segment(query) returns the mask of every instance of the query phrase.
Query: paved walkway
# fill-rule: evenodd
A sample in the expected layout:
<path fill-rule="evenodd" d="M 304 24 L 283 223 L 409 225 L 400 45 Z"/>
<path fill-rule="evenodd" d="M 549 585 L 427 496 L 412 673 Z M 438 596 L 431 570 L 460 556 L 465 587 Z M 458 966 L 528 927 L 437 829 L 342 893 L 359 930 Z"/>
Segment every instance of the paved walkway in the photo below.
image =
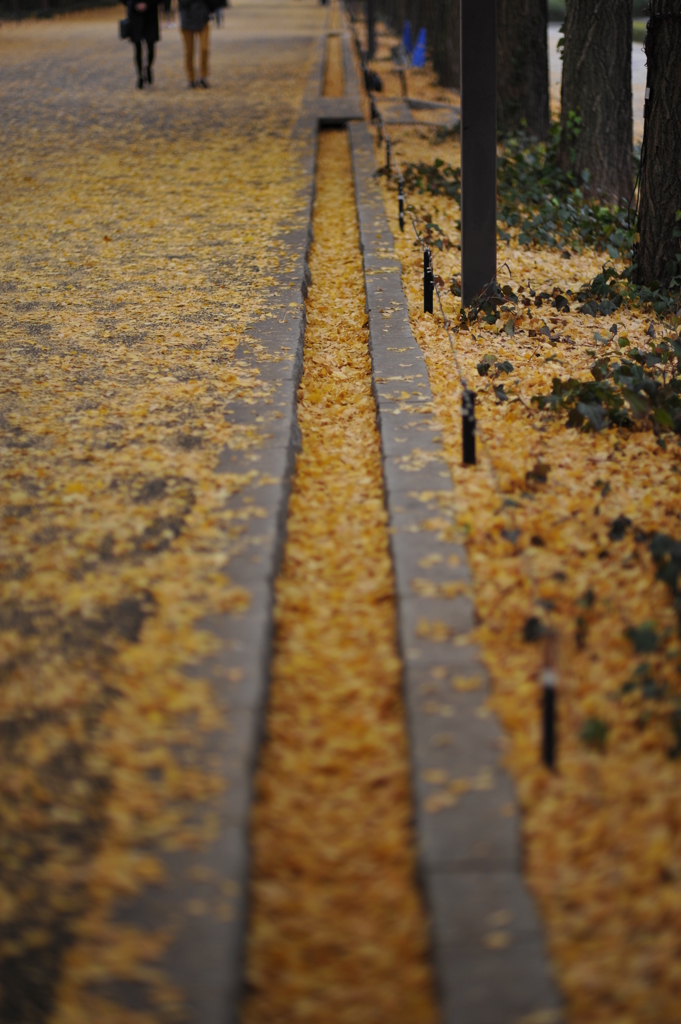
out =
<path fill-rule="evenodd" d="M 117 38 L 118 10 L 0 27 L 3 178 L 0 281 L 3 536 L 1 762 L 0 896 L 4 926 L 0 970 L 0 1020 L 12 1024 L 51 1020 L 120 1021 L 119 999 L 140 1013 L 161 1007 L 167 1016 L 188 992 L 195 1019 L 222 1021 L 230 983 L 226 947 L 243 929 L 244 820 L 248 810 L 243 758 L 255 751 L 257 713 L 242 692 L 228 716 L 239 751 L 225 746 L 225 711 L 236 687 L 251 685 L 247 666 L 230 664 L 228 645 L 197 627 L 202 618 L 223 629 L 240 608 L 265 608 L 252 564 L 239 580 L 235 550 L 250 523 L 275 534 L 267 500 L 277 461 L 261 462 L 263 413 L 270 409 L 290 445 L 291 421 L 274 404 L 281 379 L 292 381 L 291 357 L 300 335 L 310 185 L 291 140 L 310 69 L 318 65 L 317 37 L 326 13 L 310 0 L 275 5 L 255 1 L 230 7 L 223 29 L 212 33 L 211 91 L 186 91 L 178 30 L 163 34 L 153 89 L 136 91 L 131 46 Z M 191 677 L 207 675 L 197 662 L 214 651 L 220 680 L 211 690 Z M 250 645 L 256 659 L 267 660 L 263 627 Z M 272 322 L 280 332 L 275 352 L 261 340 Z M 165 979 L 155 971 L 163 949 L 171 960 Z M 277 282 L 297 281 L 295 292 L 282 298 Z M 224 791 L 227 754 L 236 777 Z M 219 570 L 230 559 L 229 581 Z"/>
<path fill-rule="evenodd" d="M 441 456 L 424 364 L 409 325 L 398 265 L 374 176 L 372 142 L 363 122 L 349 40 L 343 39 L 345 98 L 321 98 L 326 10 L 307 0 L 270 4 L 253 0 L 228 9 L 224 28 L 214 33 L 210 91 L 186 90 L 177 29 L 165 32 L 154 88 L 137 92 L 129 45 L 116 40 L 117 11 L 1 28 L 0 137 L 6 156 L 1 236 L 3 587 L 0 624 L 3 649 L 0 899 L 5 931 L 0 948 L 0 1019 L 9 1024 L 150 1024 L 154 1021 L 230 1024 L 238 1018 L 249 862 L 247 835 L 254 767 L 262 734 L 272 635 L 272 587 L 279 561 L 298 432 L 296 415 L 318 123 L 348 119 L 368 313 L 373 392 L 376 398 L 411 738 L 418 850 L 444 1019 L 463 1024 L 559 1019 L 538 921 L 520 877 L 517 823 L 510 781 L 499 765 L 497 728 L 479 704 L 485 686 L 469 633 L 473 620 L 464 551 L 440 528 L 451 505 L 451 480 Z M 435 780 L 455 787 L 433 806 Z M 457 739 L 437 719 L 459 721 Z"/>

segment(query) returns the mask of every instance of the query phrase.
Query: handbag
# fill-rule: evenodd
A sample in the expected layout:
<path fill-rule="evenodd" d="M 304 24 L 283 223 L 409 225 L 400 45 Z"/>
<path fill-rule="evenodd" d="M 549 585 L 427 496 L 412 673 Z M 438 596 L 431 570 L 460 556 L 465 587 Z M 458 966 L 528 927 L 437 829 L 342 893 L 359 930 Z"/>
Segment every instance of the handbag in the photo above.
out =
<path fill-rule="evenodd" d="M 119 22 L 119 35 L 121 39 L 129 39 L 131 36 L 131 30 L 130 17 L 123 18 Z"/>

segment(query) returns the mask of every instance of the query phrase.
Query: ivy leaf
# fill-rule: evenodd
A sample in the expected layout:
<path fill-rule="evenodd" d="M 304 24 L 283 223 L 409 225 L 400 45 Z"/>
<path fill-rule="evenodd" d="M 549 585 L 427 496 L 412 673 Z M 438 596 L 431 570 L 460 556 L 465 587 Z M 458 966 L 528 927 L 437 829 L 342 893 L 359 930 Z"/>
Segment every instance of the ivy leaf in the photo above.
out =
<path fill-rule="evenodd" d="M 661 426 L 667 429 L 673 429 L 674 423 L 670 414 L 663 408 L 657 408 L 653 414 L 653 419 Z"/>
<path fill-rule="evenodd" d="M 641 419 L 647 415 L 650 411 L 650 402 L 648 398 L 628 388 L 622 388 L 622 393 L 627 401 L 635 419 Z"/>
<path fill-rule="evenodd" d="M 532 470 L 526 473 L 526 483 L 530 484 L 534 483 L 541 484 L 545 484 L 547 481 L 551 466 L 540 461 L 536 461 Z"/>
<path fill-rule="evenodd" d="M 619 515 L 612 523 L 609 532 L 610 541 L 617 541 L 622 539 L 626 531 L 631 525 L 631 521 L 626 515 Z"/>
<path fill-rule="evenodd" d="M 579 402 L 577 405 L 577 410 L 589 423 L 594 431 L 598 432 L 604 428 L 607 424 L 607 416 L 603 406 L 599 403 L 589 403 Z"/>
<path fill-rule="evenodd" d="M 628 627 L 624 634 L 630 639 L 637 653 L 648 653 L 656 650 L 658 643 L 658 637 L 653 622 L 647 622 L 637 627 Z"/>
<path fill-rule="evenodd" d="M 580 733 L 580 738 L 584 744 L 594 749 L 602 752 L 605 748 L 607 737 L 610 727 L 606 722 L 601 719 L 595 717 L 587 720 Z"/>

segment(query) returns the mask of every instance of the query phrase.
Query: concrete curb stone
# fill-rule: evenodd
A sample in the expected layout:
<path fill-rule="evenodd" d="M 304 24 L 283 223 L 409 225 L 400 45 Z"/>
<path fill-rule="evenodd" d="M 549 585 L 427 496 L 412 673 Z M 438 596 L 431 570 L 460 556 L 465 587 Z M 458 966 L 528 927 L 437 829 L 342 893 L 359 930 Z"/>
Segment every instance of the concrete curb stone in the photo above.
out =
<path fill-rule="evenodd" d="M 273 632 L 273 586 L 283 549 L 290 483 L 299 441 L 295 395 L 302 370 L 306 295 L 309 282 L 308 256 L 315 182 L 317 136 L 325 50 L 325 34 L 316 39 L 312 69 L 291 139 L 299 157 L 300 183 L 297 213 L 282 225 L 292 265 L 272 291 L 268 305 L 285 311 L 282 316 L 253 323 L 235 352 L 237 359 L 252 364 L 274 392 L 270 402 L 250 404 L 234 402 L 224 408 L 227 420 L 255 428 L 257 443 L 245 448 L 226 448 L 220 453 L 216 473 L 244 477 L 225 505 L 236 513 L 234 524 L 225 539 L 229 560 L 226 571 L 230 582 L 247 588 L 251 602 L 243 611 L 211 616 L 199 624 L 218 638 L 217 652 L 186 671 L 188 678 L 208 679 L 227 723 L 209 734 L 200 751 L 200 762 L 226 782 L 222 794 L 190 815 L 198 824 L 207 809 L 215 819 L 215 840 L 197 850 L 153 850 L 163 862 L 167 880 L 117 905 L 115 919 L 151 933 L 170 929 L 175 935 L 158 967 L 183 996 L 182 1019 L 192 1024 L 238 1024 L 243 987 L 250 855 L 248 834 L 254 775 L 264 724 Z M 97 991 L 131 1010 L 154 1010 L 154 996 L 148 986 L 132 982 L 98 986 Z"/>
<path fill-rule="evenodd" d="M 410 741 L 419 869 L 430 921 L 432 949 L 443 1024 L 518 1024 L 538 1020 L 556 1022 L 561 1019 L 561 1002 L 547 957 L 541 923 L 521 873 L 521 839 L 514 787 L 501 762 L 504 740 L 501 728 L 484 704 L 489 682 L 477 649 L 467 638 L 475 623 L 473 602 L 466 591 L 471 578 L 464 547 L 453 541 L 452 477 L 441 451 L 425 360 L 412 333 L 401 282 L 401 273 L 377 180 L 373 146 L 366 122 L 349 124 L 361 247 L 363 253 L 374 392 L 382 447 L 385 493 L 390 522 L 405 700 Z"/>

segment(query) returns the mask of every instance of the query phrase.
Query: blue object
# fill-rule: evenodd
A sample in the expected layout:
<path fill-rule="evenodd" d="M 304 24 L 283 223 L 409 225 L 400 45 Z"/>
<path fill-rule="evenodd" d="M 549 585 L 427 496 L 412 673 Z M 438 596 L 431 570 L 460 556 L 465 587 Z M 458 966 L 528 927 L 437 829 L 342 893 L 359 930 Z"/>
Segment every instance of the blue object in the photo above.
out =
<path fill-rule="evenodd" d="M 411 24 L 410 20 L 405 20 L 403 29 L 402 44 L 407 54 L 410 54 L 412 50 L 412 41 Z"/>
<path fill-rule="evenodd" d="M 426 28 L 421 28 L 418 33 L 417 39 L 412 54 L 412 66 L 415 68 L 421 68 L 425 66 L 426 60 Z"/>

